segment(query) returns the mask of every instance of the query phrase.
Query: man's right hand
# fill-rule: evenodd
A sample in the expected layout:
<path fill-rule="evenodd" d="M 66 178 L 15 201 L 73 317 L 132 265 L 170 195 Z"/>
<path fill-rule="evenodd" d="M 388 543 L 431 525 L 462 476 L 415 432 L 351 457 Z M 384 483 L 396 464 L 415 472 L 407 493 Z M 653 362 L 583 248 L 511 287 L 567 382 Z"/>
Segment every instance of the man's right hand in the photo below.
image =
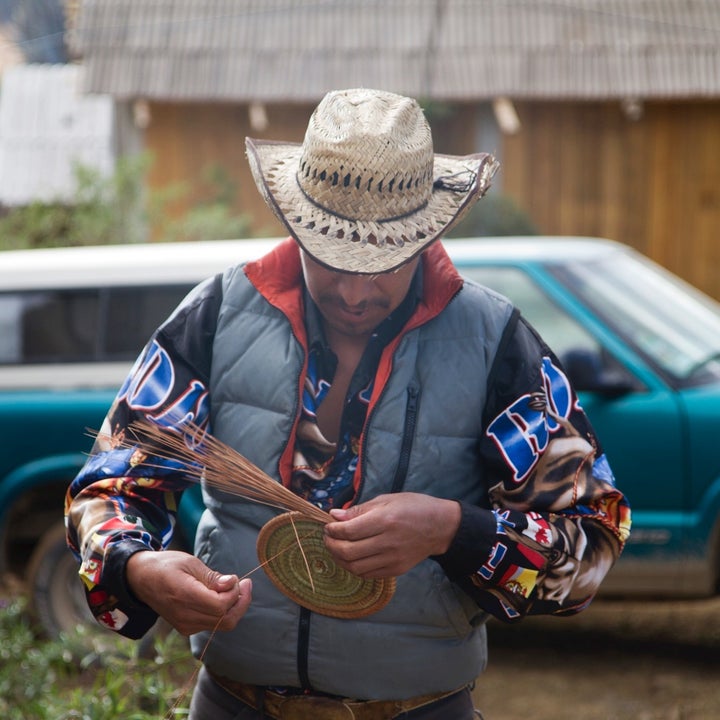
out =
<path fill-rule="evenodd" d="M 150 551 L 138 552 L 131 556 L 126 565 L 126 578 L 130 589 L 137 598 L 148 605 L 183 635 L 188 635 L 204 630 L 232 630 L 250 606 L 252 591 L 252 581 L 248 578 L 241 580 L 235 575 L 224 575 L 207 567 L 202 561 L 188 553 L 167 550 L 158 552 Z"/>

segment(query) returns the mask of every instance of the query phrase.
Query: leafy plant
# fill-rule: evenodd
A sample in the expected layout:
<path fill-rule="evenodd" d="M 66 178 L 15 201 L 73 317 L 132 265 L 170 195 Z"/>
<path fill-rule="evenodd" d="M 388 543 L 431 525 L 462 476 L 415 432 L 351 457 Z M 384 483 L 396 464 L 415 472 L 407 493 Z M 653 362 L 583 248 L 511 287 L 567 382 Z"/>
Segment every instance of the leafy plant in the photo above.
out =
<path fill-rule="evenodd" d="M 538 231 L 531 219 L 509 196 L 491 193 L 479 201 L 468 214 L 450 233 L 451 237 L 479 237 L 521 235 L 537 235 Z"/>
<path fill-rule="evenodd" d="M 248 215 L 238 215 L 232 211 L 232 204 L 237 192 L 236 185 L 222 167 L 213 165 L 206 168 L 202 175 L 201 184 L 197 191 L 203 197 L 177 218 L 173 218 L 163 206 L 162 199 L 156 205 L 152 214 L 154 220 L 153 224 L 159 226 L 162 241 L 195 241 L 205 239 L 226 239 L 245 237 L 250 231 L 250 221 Z M 186 185 L 179 185 L 168 189 L 164 195 L 165 201 L 182 199 L 191 191 Z M 168 218 L 163 224 L 162 218 Z"/>
<path fill-rule="evenodd" d="M 17 598 L 6 602 L 0 610 L 0 717 L 9 720 L 25 720 L 29 717 L 39 720 L 118 720 L 153 720 L 186 716 L 189 703 L 189 688 L 196 665 L 189 653 L 186 641 L 174 632 L 156 641 L 154 658 L 139 657 L 137 644 L 108 633 L 106 637 L 80 628 L 74 633 L 62 636 L 58 641 L 38 641 L 26 612 L 24 600 Z"/>
<path fill-rule="evenodd" d="M 152 232 L 156 241 L 238 238 L 248 234 L 250 222 L 248 216 L 233 211 L 232 204 L 237 194 L 234 182 L 219 168 L 211 167 L 205 171 L 201 187 L 196 188 L 184 183 L 147 191 L 146 178 L 152 162 L 148 154 L 118 158 L 113 174 L 106 176 L 96 169 L 79 164 L 74 167 L 75 192 L 70 201 L 34 202 L 24 206 L 8 209 L 0 220 L 0 249 L 12 249 L 145 242 Z M 189 208 L 174 214 L 172 208 L 184 203 Z M 187 199 L 198 195 L 203 199 L 191 204 Z"/>

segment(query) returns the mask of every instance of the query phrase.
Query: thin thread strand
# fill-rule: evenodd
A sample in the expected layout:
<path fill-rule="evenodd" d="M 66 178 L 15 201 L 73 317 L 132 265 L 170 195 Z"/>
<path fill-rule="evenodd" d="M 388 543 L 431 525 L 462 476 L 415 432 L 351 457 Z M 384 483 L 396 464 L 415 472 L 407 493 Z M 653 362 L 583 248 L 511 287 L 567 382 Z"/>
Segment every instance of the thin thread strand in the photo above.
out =
<path fill-rule="evenodd" d="M 173 702 L 163 720 L 171 720 L 179 707 L 185 700 L 198 676 L 202 662 L 210 646 L 213 641 L 226 614 L 227 613 L 223 613 L 218 620 L 211 633 L 200 654 L 197 659 L 197 665 L 184 685 L 182 690 L 177 699 Z M 243 575 L 240 580 L 247 578 L 284 553 L 292 549 L 292 546 L 287 546 L 265 561 Z M 310 568 L 306 558 L 302 547 L 301 540 L 311 536 L 309 533 L 300 537 L 295 529 L 296 538 L 307 567 L 308 573 L 310 574 Z M 310 581 L 314 592 L 314 583 L 311 576 Z"/>
<path fill-rule="evenodd" d="M 316 593 L 315 587 L 310 568 L 305 551 L 304 550 L 292 515 L 290 515 L 290 520 L 292 527 L 297 543 L 299 549 L 305 565 L 307 572 L 309 580 L 313 593 Z"/>

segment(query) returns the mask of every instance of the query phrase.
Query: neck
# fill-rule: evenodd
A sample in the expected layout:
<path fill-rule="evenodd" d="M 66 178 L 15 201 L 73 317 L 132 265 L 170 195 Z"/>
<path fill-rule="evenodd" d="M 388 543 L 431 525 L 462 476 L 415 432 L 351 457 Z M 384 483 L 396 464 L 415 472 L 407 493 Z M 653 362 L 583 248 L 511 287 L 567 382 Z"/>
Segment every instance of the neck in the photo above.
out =
<path fill-rule="evenodd" d="M 337 364 L 333 380 L 325 398 L 317 410 L 317 423 L 324 437 L 333 444 L 339 439 L 342 415 L 352 378 L 366 348 L 370 335 L 346 335 L 330 328 L 325 325 L 325 332 L 326 340 L 337 358 Z"/>
<path fill-rule="evenodd" d="M 328 327 L 326 323 L 324 329 L 326 339 L 330 347 L 340 360 L 349 360 L 355 357 L 355 365 L 359 360 L 368 344 L 372 333 L 368 333 L 357 335 L 347 335 Z"/>

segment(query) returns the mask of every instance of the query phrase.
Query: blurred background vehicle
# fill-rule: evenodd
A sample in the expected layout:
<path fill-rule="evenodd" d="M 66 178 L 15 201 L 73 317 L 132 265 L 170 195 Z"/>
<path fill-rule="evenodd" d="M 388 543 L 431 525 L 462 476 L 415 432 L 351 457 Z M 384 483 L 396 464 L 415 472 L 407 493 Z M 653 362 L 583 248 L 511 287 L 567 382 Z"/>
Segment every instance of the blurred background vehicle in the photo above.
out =
<path fill-rule="evenodd" d="M 718 592 L 720 573 L 720 456 L 713 445 L 720 428 L 720 305 L 623 244 L 592 238 L 504 237 L 449 240 L 444 243 L 463 274 L 510 297 L 561 358 L 597 431 L 616 476 L 633 509 L 633 531 L 624 554 L 603 585 L 605 594 L 653 598 L 709 596 Z M 131 364 L 154 329 L 194 284 L 221 269 L 264 253 L 275 241 L 219 241 L 195 243 L 134 245 L 5 252 L 0 270 L 0 490 L 0 569 L 24 577 L 36 616 L 51 636 L 89 618 L 74 560 L 65 547 L 62 508 L 65 490 L 92 444 L 88 429 L 97 430 Z M 190 489 L 180 505 L 177 543 L 190 546 L 202 507 L 199 488 Z"/>
<path fill-rule="evenodd" d="M 260 254 L 268 245 L 245 241 L 234 243 L 222 242 L 112 245 L 11 251 L 0 253 L 0 488 L 0 576 L 8 572 L 25 580 L 36 617 L 51 635 L 90 618 L 74 559 L 65 546 L 63 504 L 66 487 L 81 467 L 92 444 L 91 431 L 97 431 L 130 367 L 153 331 L 196 283 L 234 263 Z M 184 538 L 185 523 L 180 522 L 179 542 L 191 542 L 194 529 Z"/>

